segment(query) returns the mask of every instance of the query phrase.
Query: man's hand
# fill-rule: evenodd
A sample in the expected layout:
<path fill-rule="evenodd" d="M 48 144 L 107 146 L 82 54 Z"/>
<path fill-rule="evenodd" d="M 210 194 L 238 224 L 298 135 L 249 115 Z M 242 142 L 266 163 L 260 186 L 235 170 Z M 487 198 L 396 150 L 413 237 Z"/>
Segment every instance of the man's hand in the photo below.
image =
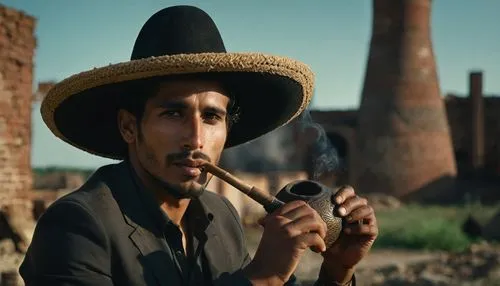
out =
<path fill-rule="evenodd" d="M 325 279 L 335 281 L 341 284 L 348 282 L 352 277 L 356 265 L 367 255 L 378 235 L 378 227 L 374 211 L 365 198 L 357 196 L 353 188 L 349 186 L 340 189 L 331 199 L 338 205 L 338 215 L 345 217 L 348 224 L 343 230 L 337 241 L 323 254 L 324 258 L 322 269 Z"/>
<path fill-rule="evenodd" d="M 263 235 L 253 260 L 244 270 L 245 275 L 255 284 L 278 285 L 282 285 L 287 282 L 295 270 L 304 252 L 310 248 L 317 249 L 323 253 L 326 249 L 324 240 L 327 228 L 325 223 L 316 211 L 303 201 L 294 201 L 286 204 L 274 212 L 263 218 L 260 223 L 264 228 Z"/>

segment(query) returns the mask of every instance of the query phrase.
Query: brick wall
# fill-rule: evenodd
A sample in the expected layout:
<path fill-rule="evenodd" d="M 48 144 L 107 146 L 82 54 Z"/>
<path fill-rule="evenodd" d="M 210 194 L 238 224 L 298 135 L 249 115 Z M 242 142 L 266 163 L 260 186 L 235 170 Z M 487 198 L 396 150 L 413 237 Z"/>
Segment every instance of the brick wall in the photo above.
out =
<path fill-rule="evenodd" d="M 465 173 L 471 171 L 472 167 L 472 141 L 473 131 L 472 126 L 471 101 L 469 97 L 458 96 L 450 93 L 446 98 L 447 113 L 450 124 L 454 148 L 459 169 Z M 485 160 L 484 165 L 487 173 L 492 173 L 500 175 L 500 148 L 499 144 L 500 132 L 500 118 L 498 115 L 500 108 L 500 96 L 494 96 L 484 95 L 483 99 L 484 125 L 484 147 Z"/>
<path fill-rule="evenodd" d="M 0 186 L 0 201 L 25 194 L 31 187 L 32 183 L 30 155 L 31 145 L 31 113 L 33 74 L 33 61 L 36 42 L 34 31 L 36 22 L 34 18 L 23 13 L 0 5 Z"/>

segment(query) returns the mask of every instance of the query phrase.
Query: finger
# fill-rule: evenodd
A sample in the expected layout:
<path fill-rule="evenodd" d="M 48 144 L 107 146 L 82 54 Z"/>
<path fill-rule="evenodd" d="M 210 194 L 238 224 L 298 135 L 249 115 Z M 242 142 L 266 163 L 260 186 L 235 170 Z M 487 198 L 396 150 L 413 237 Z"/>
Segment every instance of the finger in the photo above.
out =
<path fill-rule="evenodd" d="M 300 235 L 296 239 L 296 241 L 298 248 L 303 249 L 311 248 L 315 251 L 319 251 L 322 252 L 326 251 L 326 245 L 323 238 L 322 238 L 316 233 L 308 233 Z"/>
<path fill-rule="evenodd" d="M 371 214 L 363 219 L 363 223 L 366 224 L 373 225 L 377 225 L 377 220 L 375 214 L 374 210 Z"/>
<path fill-rule="evenodd" d="M 326 236 L 326 223 L 318 216 L 312 214 L 310 215 L 304 216 L 298 219 L 288 223 L 284 226 L 287 232 L 292 237 L 311 232 L 315 232 L 319 234 L 322 239 Z"/>
<path fill-rule="evenodd" d="M 297 200 L 295 201 L 289 202 L 285 204 L 276 210 L 272 213 L 265 216 L 260 222 L 262 226 L 266 224 L 268 220 L 275 218 L 273 217 L 281 216 L 285 213 L 286 213 L 296 208 L 306 205 L 306 201 Z"/>
<path fill-rule="evenodd" d="M 301 217 L 313 214 L 316 212 L 310 205 L 306 204 L 303 205 L 298 207 L 297 207 L 289 211 L 282 214 L 281 215 L 293 221 L 294 220 L 301 218 Z"/>
<path fill-rule="evenodd" d="M 371 218 L 374 213 L 374 211 L 372 207 L 368 205 L 365 205 L 355 209 L 351 212 L 346 217 L 347 222 L 352 223 L 350 222 L 359 221 L 368 222 L 367 219 Z"/>
<path fill-rule="evenodd" d="M 296 200 L 294 201 L 293 201 L 286 203 L 275 211 L 273 214 L 274 215 L 281 215 L 281 216 L 297 208 L 307 205 L 308 204 L 304 201 L 300 200 Z"/>
<path fill-rule="evenodd" d="M 346 186 L 342 186 L 332 197 L 333 202 L 337 204 L 342 204 L 347 198 L 356 196 L 354 189 L 351 186 L 347 185 Z"/>
<path fill-rule="evenodd" d="M 361 207 L 368 205 L 368 203 L 367 199 L 357 196 L 353 197 L 350 197 L 344 201 L 345 202 L 338 206 L 338 211 L 339 215 L 344 216 L 348 215 L 353 211 Z"/>
<path fill-rule="evenodd" d="M 377 225 L 358 224 L 360 225 L 350 225 L 344 228 L 344 232 L 349 235 L 360 235 L 373 237 L 377 237 L 378 235 L 378 229 Z"/>

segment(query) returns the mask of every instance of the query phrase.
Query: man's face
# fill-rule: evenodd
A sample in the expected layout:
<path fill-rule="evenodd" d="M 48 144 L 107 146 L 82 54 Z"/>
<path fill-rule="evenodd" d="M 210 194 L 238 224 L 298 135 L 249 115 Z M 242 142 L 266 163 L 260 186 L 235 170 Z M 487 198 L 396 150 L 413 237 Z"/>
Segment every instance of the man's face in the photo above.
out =
<path fill-rule="evenodd" d="M 212 162 L 217 163 L 223 150 L 227 135 L 227 120 L 226 115 L 229 98 L 225 95 L 223 90 L 216 82 L 192 81 L 184 81 L 166 82 L 161 84 L 154 95 L 146 102 L 143 117 L 140 123 L 140 130 L 137 130 L 133 144 L 138 158 L 143 168 L 156 178 L 162 181 L 178 187 L 184 190 L 190 187 L 192 181 L 196 181 L 202 184 L 206 182 L 206 174 L 201 174 L 200 170 L 194 166 L 193 159 L 201 158 Z"/>

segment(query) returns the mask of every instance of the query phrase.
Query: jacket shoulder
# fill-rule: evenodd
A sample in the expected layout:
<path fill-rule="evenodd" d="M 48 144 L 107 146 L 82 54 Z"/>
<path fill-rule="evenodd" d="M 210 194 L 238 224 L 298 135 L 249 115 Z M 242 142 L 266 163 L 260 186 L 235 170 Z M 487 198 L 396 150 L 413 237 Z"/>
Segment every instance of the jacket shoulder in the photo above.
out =
<path fill-rule="evenodd" d="M 91 215 L 98 217 L 103 216 L 102 212 L 110 212 L 110 206 L 114 204 L 113 194 L 107 182 L 108 174 L 112 169 L 114 165 L 106 165 L 96 170 L 80 187 L 69 193 L 59 198 L 48 207 L 45 213 L 50 212 L 50 210 L 61 205 L 78 205 Z"/>
<path fill-rule="evenodd" d="M 60 203 L 69 201 L 82 203 L 84 204 L 88 204 L 96 200 L 102 200 L 107 195 L 111 195 L 110 189 L 107 183 L 107 179 L 109 172 L 113 170 L 114 165 L 107 165 L 97 169 L 81 186 L 77 188 L 73 191 L 63 196 L 58 199 L 53 203 Z"/>

